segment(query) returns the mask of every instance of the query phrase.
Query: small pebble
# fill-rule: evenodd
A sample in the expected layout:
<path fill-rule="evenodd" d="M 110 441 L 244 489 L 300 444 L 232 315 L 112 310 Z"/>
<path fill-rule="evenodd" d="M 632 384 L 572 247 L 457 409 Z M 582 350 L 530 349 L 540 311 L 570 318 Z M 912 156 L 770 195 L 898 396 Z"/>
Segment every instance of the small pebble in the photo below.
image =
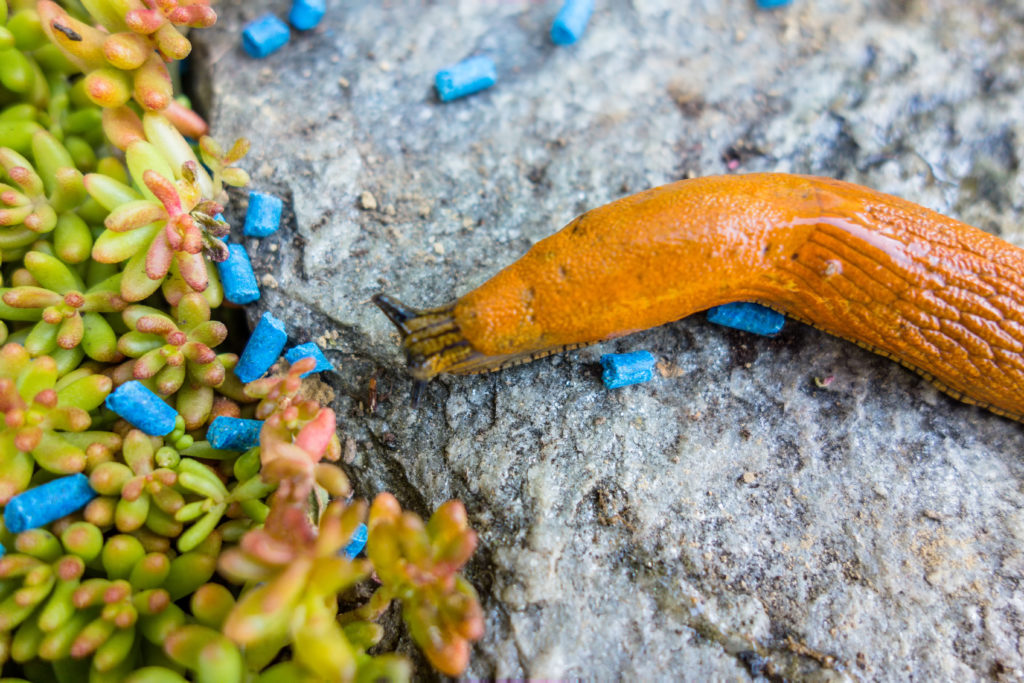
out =
<path fill-rule="evenodd" d="M 235 374 L 244 384 L 253 381 L 261 377 L 278 359 L 287 341 L 287 334 L 284 324 L 270 313 L 264 313 L 251 335 L 235 368 Z"/>
<path fill-rule="evenodd" d="M 375 210 L 378 208 L 378 204 L 374 195 L 368 191 L 363 191 L 360 195 L 359 200 L 361 208 L 365 210 Z"/>
<path fill-rule="evenodd" d="M 243 231 L 246 236 L 262 238 L 275 233 L 279 228 L 283 206 L 283 202 L 280 198 L 270 194 L 254 191 L 249 193 L 249 203 L 246 215 Z"/>
<path fill-rule="evenodd" d="M 81 473 L 59 478 L 28 490 L 16 496 L 9 501 L 4 511 L 4 522 L 8 532 L 17 533 L 47 525 L 80 509 L 98 495 L 90 486 L 88 477 Z M 4 554 L 0 545 L 0 555 Z"/>
<path fill-rule="evenodd" d="M 707 319 L 712 323 L 765 336 L 773 336 L 779 333 L 785 324 L 785 316 L 767 307 L 757 304 L 745 302 L 736 302 L 715 307 L 707 311 Z"/>
<path fill-rule="evenodd" d="M 325 371 L 333 371 L 335 366 L 325 357 L 321 349 L 313 342 L 308 342 L 294 347 L 285 353 L 285 357 L 288 362 L 292 364 L 306 357 L 313 357 L 316 361 L 315 367 L 311 370 L 302 374 L 302 378 L 314 373 Z"/>
<path fill-rule="evenodd" d="M 274 52 L 288 42 L 290 35 L 289 27 L 271 12 L 247 24 L 243 31 L 242 44 L 245 51 L 254 58 L 263 58 Z"/>
<path fill-rule="evenodd" d="M 494 85 L 497 79 L 497 72 L 496 67 L 492 59 L 485 55 L 478 55 L 464 60 L 438 72 L 435 77 L 435 85 L 439 98 L 445 102 L 484 90 Z"/>
<path fill-rule="evenodd" d="M 224 295 L 227 300 L 237 304 L 244 304 L 253 302 L 260 298 L 260 292 L 254 271 L 251 262 L 245 249 L 241 244 L 234 243 L 228 244 L 229 256 L 225 261 L 216 264 L 224 290 Z"/>
<path fill-rule="evenodd" d="M 105 398 L 106 406 L 134 426 L 147 434 L 155 436 L 164 436 L 173 431 L 178 413 L 157 395 L 137 380 L 131 380 L 121 385 Z"/>
<path fill-rule="evenodd" d="M 348 559 L 353 559 L 362 551 L 366 544 L 368 539 L 368 527 L 364 524 L 360 523 L 353 535 L 349 543 L 342 551 Z"/>
<path fill-rule="evenodd" d="M 553 42 L 558 45 L 570 45 L 578 41 L 584 32 L 594 7 L 594 0 L 567 0 L 557 15 L 551 27 L 550 35 Z"/>
<path fill-rule="evenodd" d="M 289 15 L 289 23 L 295 28 L 299 30 L 308 30 L 317 26 L 325 14 L 326 8 L 326 4 L 325 0 L 294 0 Z"/>
<path fill-rule="evenodd" d="M 607 388 L 612 389 L 650 381 L 653 377 L 656 360 L 649 351 L 637 351 L 623 354 L 608 354 L 602 355 L 600 361 L 603 367 L 602 380 Z"/>
<path fill-rule="evenodd" d="M 218 416 L 213 420 L 208 429 L 206 435 L 210 445 L 217 449 L 233 451 L 246 451 L 258 445 L 260 432 L 264 421 L 223 416 Z"/>

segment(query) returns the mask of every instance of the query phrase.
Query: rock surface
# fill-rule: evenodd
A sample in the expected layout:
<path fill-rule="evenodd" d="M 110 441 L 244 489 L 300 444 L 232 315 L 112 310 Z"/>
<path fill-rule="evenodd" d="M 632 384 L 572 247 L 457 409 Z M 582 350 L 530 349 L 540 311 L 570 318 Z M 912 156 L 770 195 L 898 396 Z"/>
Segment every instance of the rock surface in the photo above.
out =
<path fill-rule="evenodd" d="M 769 674 L 795 678 L 962 680 L 1024 676 L 1024 431 L 1020 425 L 947 398 L 898 365 L 793 321 L 773 340 L 715 327 L 699 317 L 492 375 L 435 380 L 414 411 L 392 327 L 368 300 L 381 289 L 414 306 L 438 305 L 478 285 L 579 212 L 635 191 L 690 175 L 774 170 L 836 176 L 899 195 L 1024 244 L 1024 6 L 1015 0 L 813 0 L 768 13 L 744 2 L 649 0 L 600 2 L 581 43 L 557 49 L 546 35 L 559 3 L 523 0 L 331 2 L 323 23 L 263 61 L 247 58 L 238 44 L 242 24 L 269 9 L 285 17 L 288 1 L 220 2 L 220 23 L 197 35 L 197 96 L 221 141 L 248 135 L 254 188 L 285 196 L 291 211 L 286 226 L 270 239 L 246 241 L 265 293 L 249 317 L 267 308 L 288 322 L 294 344 L 317 339 L 338 369 L 329 375 L 341 428 L 356 444 L 349 470 L 365 496 L 386 489 L 422 515 L 452 496 L 464 500 L 481 543 L 469 572 L 487 611 L 487 634 L 474 650 L 469 676 L 729 680 Z M 436 70 L 479 52 L 494 57 L 500 80 L 490 91 L 445 105 L 431 91 Z M 599 354 L 645 348 L 661 359 L 661 373 L 648 384 L 608 392 L 599 382 Z M 376 406 L 369 406 L 370 379 L 376 380 Z"/>

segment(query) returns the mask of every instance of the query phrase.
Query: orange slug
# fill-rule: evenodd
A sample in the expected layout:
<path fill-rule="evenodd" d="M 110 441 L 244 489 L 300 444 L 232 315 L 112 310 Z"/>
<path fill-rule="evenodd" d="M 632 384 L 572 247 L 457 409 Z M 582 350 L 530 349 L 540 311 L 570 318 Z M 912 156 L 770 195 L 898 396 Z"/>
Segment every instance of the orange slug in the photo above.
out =
<path fill-rule="evenodd" d="M 523 257 L 474 290 L 442 307 L 417 311 L 381 294 L 373 299 L 399 329 L 411 374 L 423 383 L 440 373 L 462 374 L 489 371 L 667 323 L 720 304 L 738 301 L 757 302 L 893 359 L 921 374 L 951 396 L 1018 420 L 1024 419 L 1024 251 L 990 234 L 894 196 L 838 180 L 787 174 L 749 174 L 684 180 L 629 196 L 582 214 L 557 233 L 535 244 Z"/>

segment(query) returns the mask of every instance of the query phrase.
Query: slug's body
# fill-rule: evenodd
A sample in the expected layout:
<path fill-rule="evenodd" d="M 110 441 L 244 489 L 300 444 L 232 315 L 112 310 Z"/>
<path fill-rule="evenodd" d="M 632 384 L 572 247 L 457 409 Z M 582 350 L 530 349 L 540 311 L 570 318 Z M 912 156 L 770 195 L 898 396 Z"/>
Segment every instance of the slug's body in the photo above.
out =
<path fill-rule="evenodd" d="M 1024 251 L 980 230 L 898 198 L 837 180 L 784 174 L 754 174 L 686 180 L 636 194 L 584 213 L 557 233 L 537 243 L 522 258 L 473 291 L 445 307 L 414 312 L 383 296 L 374 299 L 399 327 L 413 377 L 425 381 L 442 372 L 461 374 L 495 369 L 564 349 L 612 338 L 667 323 L 720 304 L 743 300 L 763 304 L 892 358 L 921 373 L 950 395 L 1016 419 L 1024 418 Z"/>

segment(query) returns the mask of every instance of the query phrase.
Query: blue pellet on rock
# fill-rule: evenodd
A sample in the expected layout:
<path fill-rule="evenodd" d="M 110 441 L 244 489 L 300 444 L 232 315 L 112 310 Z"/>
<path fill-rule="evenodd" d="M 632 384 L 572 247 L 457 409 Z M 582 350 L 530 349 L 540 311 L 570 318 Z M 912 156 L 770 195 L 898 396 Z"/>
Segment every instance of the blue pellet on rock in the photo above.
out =
<path fill-rule="evenodd" d="M 213 420 L 208 429 L 206 435 L 210 445 L 217 449 L 235 451 L 245 451 L 259 444 L 259 435 L 264 421 L 258 420 L 219 416 Z"/>
<path fill-rule="evenodd" d="M 228 244 L 229 256 L 225 261 L 216 264 L 224 290 L 224 295 L 227 300 L 237 304 L 244 304 L 253 302 L 260 298 L 260 292 L 252 264 L 244 247 L 239 244 Z"/>
<path fill-rule="evenodd" d="M 553 42 L 558 45 L 570 45 L 578 41 L 584 32 L 594 7 L 594 0 L 567 0 L 557 15 L 551 27 L 550 35 Z"/>
<path fill-rule="evenodd" d="M 772 9 L 782 7 L 791 4 L 791 0 L 757 0 L 758 7 L 762 9 Z"/>
<path fill-rule="evenodd" d="M 261 238 L 266 237 L 276 232 L 279 228 L 283 205 L 282 199 L 270 194 L 254 191 L 249 193 L 249 203 L 244 224 L 243 231 L 246 236 Z"/>
<path fill-rule="evenodd" d="M 261 377 L 279 358 L 287 342 L 287 334 L 285 324 L 269 313 L 264 313 L 252 333 L 234 370 L 237 377 L 245 384 Z"/>
<path fill-rule="evenodd" d="M 80 509 L 98 495 L 91 487 L 87 476 L 79 473 L 56 479 L 21 493 L 10 500 L 4 510 L 4 522 L 8 532 L 17 533 L 47 525 Z M 4 554 L 0 545 L 0 555 Z"/>
<path fill-rule="evenodd" d="M 137 380 L 131 380 L 121 385 L 105 398 L 106 406 L 137 428 L 149 435 L 164 436 L 174 430 L 178 413 L 157 395 Z"/>
<path fill-rule="evenodd" d="M 317 26 L 325 14 L 326 8 L 326 4 L 325 0 L 294 0 L 289 16 L 289 23 L 298 30 L 308 30 Z"/>
<path fill-rule="evenodd" d="M 311 370 L 302 374 L 301 378 L 317 372 L 328 371 L 333 371 L 335 366 L 327 359 L 319 347 L 314 342 L 308 342 L 292 348 L 285 353 L 285 357 L 291 365 L 303 358 L 312 357 L 317 361 L 315 367 Z"/>
<path fill-rule="evenodd" d="M 715 307 L 707 311 L 707 319 L 713 323 L 765 336 L 773 336 L 779 333 L 785 324 L 785 316 L 769 308 L 758 304 L 746 302 L 736 302 Z"/>
<path fill-rule="evenodd" d="M 251 56 L 255 58 L 263 58 L 274 52 L 288 42 L 290 35 L 289 26 L 272 13 L 268 13 L 246 25 L 242 33 L 242 41 L 243 49 Z"/>
<path fill-rule="evenodd" d="M 485 55 L 478 55 L 464 60 L 438 72 L 435 77 L 435 85 L 439 98 L 446 102 L 483 90 L 492 86 L 496 83 L 497 77 L 496 67 L 492 59 Z"/>
<path fill-rule="evenodd" d="M 656 359 L 649 351 L 636 351 L 622 354 L 603 354 L 600 360 L 603 367 L 602 380 L 607 388 L 612 389 L 645 382 L 652 380 Z"/>

